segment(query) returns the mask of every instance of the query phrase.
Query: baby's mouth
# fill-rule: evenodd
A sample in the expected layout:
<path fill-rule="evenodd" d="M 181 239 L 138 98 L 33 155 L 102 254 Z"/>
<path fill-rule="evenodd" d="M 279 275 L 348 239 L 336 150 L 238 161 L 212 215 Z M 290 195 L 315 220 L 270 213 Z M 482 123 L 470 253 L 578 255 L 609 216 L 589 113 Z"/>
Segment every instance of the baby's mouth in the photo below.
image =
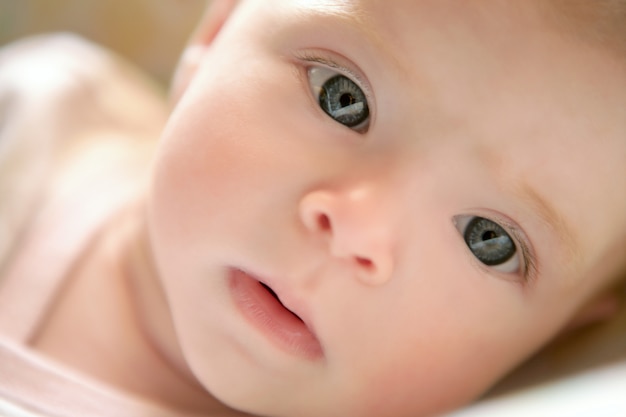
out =
<path fill-rule="evenodd" d="M 281 292 L 277 291 L 257 277 L 239 269 L 234 268 L 230 270 L 229 286 L 232 297 L 235 304 L 246 319 L 251 324 L 273 344 L 293 355 L 303 357 L 309 360 L 317 360 L 323 356 L 323 351 L 320 343 L 306 318 L 302 317 L 286 305 L 292 305 L 301 310 L 304 306 L 293 299 L 281 300 Z"/>

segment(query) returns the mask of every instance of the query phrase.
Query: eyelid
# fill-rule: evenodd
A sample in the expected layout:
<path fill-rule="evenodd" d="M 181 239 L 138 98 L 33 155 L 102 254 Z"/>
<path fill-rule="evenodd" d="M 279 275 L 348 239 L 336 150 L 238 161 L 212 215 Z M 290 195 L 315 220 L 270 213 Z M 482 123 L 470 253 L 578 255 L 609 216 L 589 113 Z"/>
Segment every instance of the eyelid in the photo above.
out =
<path fill-rule="evenodd" d="M 376 103 L 372 87 L 370 83 L 362 72 L 352 63 L 348 59 L 326 50 L 308 49 L 294 52 L 293 55 L 300 61 L 310 64 L 316 64 L 336 71 L 349 78 L 353 81 L 358 84 L 365 94 L 370 108 L 370 120 L 373 120 L 375 115 L 375 105 Z"/>
<path fill-rule="evenodd" d="M 530 286 L 536 279 L 538 271 L 537 270 L 536 256 L 533 250 L 530 241 L 527 236 L 519 226 L 514 221 L 507 217 L 500 214 L 493 213 L 483 214 L 485 213 L 464 214 L 454 217 L 455 226 L 458 225 L 460 219 L 476 217 L 483 217 L 498 224 L 510 235 L 521 252 L 523 269 L 523 283 Z"/>

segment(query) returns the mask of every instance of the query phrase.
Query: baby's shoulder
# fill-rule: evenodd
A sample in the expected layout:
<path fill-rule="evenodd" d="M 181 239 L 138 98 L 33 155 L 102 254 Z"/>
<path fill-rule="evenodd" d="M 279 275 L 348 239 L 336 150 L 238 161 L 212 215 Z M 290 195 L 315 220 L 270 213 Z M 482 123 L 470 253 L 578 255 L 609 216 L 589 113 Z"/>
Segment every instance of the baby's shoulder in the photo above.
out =
<path fill-rule="evenodd" d="M 112 53 L 71 34 L 53 34 L 24 39 L 0 49 L 0 267 L 8 258 L 23 234 L 42 207 L 64 189 L 74 187 L 76 182 L 84 182 L 121 168 L 129 170 L 128 175 L 134 174 L 132 165 L 140 166 L 158 134 L 166 118 L 167 108 L 162 90 L 139 71 Z"/>

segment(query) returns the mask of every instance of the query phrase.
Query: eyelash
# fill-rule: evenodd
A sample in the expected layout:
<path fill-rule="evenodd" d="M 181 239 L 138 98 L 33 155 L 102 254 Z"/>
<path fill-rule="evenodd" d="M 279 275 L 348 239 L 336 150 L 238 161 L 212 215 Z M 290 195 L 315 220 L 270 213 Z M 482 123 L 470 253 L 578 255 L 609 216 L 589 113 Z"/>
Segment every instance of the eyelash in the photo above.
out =
<path fill-rule="evenodd" d="M 346 65 L 341 64 L 337 62 L 337 59 L 330 57 L 330 53 L 323 53 L 315 51 L 300 51 L 293 54 L 300 60 L 309 63 L 316 63 L 333 69 L 352 79 L 354 81 L 365 91 L 369 99 L 373 93 L 369 87 L 369 84 L 362 74 Z"/>

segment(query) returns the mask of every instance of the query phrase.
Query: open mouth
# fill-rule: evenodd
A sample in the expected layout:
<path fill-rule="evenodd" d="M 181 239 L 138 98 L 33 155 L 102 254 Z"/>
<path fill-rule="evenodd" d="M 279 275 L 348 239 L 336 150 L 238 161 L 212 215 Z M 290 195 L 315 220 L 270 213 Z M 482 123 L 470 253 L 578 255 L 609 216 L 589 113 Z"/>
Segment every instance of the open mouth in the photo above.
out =
<path fill-rule="evenodd" d="M 233 301 L 245 318 L 265 336 L 273 344 L 292 354 L 310 359 L 319 359 L 322 355 L 321 344 L 311 329 L 304 320 L 285 305 L 281 300 L 279 295 L 268 285 L 262 282 L 254 276 L 238 269 L 230 269 L 229 286 Z"/>
<path fill-rule="evenodd" d="M 290 313 L 296 318 L 302 322 L 302 319 L 295 313 L 289 309 L 283 304 L 278 296 L 269 286 L 262 282 L 259 282 L 262 287 L 283 307 L 286 311 Z"/>

